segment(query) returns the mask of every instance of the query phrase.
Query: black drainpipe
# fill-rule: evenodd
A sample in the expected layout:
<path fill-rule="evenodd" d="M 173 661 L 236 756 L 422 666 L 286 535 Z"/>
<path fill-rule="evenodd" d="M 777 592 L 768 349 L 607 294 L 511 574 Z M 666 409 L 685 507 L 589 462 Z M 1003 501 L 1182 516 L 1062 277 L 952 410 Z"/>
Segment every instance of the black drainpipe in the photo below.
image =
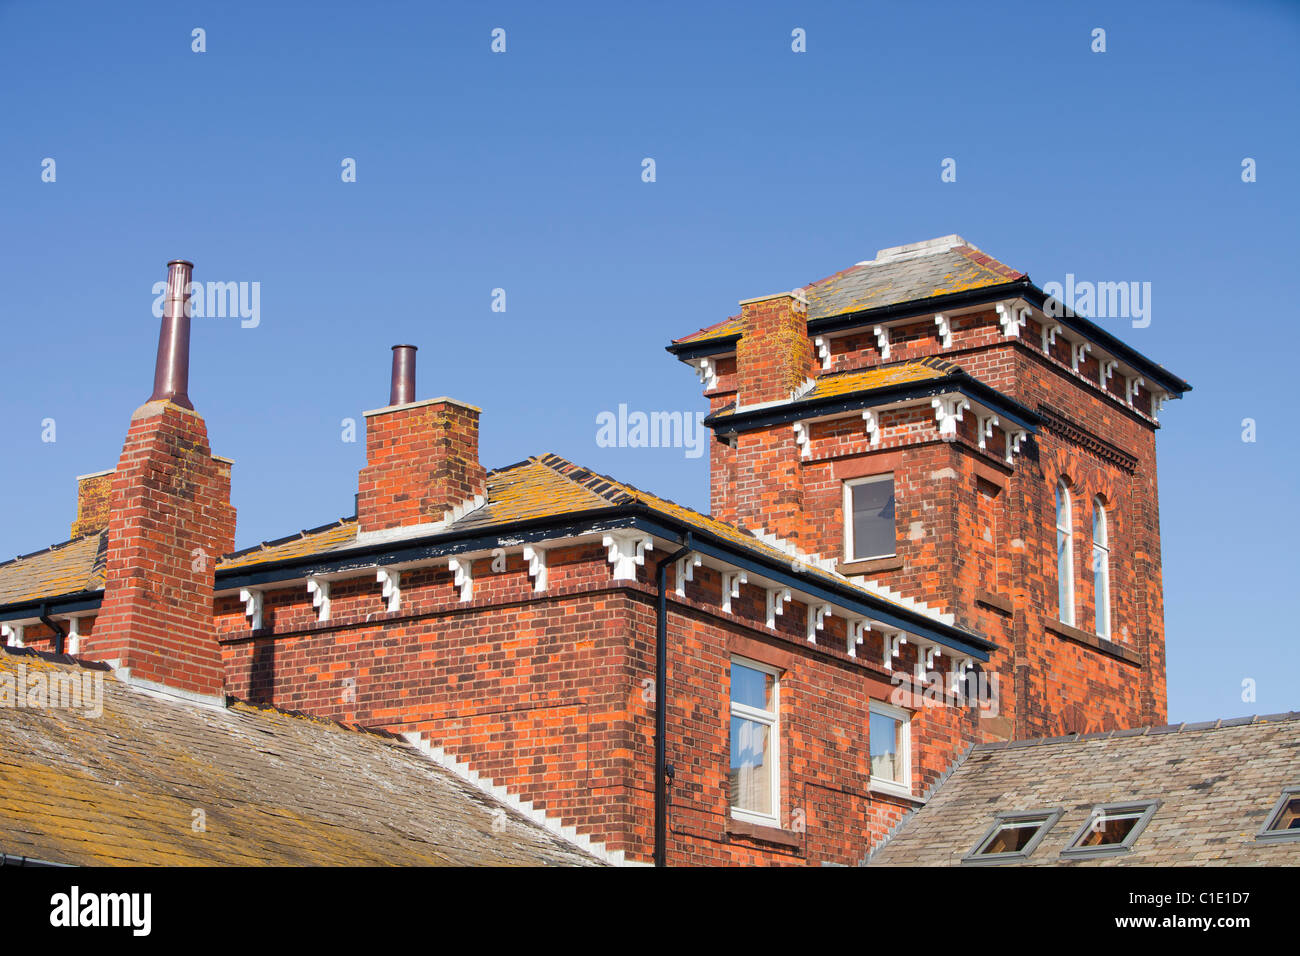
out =
<path fill-rule="evenodd" d="M 39 616 L 39 620 L 53 632 L 55 641 L 55 653 L 61 655 L 65 653 L 65 639 L 66 635 L 64 631 L 53 619 L 48 616 L 49 607 L 48 603 L 42 603 Z"/>
<path fill-rule="evenodd" d="M 655 696 L 655 832 L 654 865 L 658 867 L 666 866 L 667 782 L 669 772 L 666 762 L 666 715 L 667 627 L 666 570 L 668 565 L 692 551 L 692 535 L 686 531 L 681 542 L 682 547 L 659 562 L 656 569 L 657 605 Z"/>

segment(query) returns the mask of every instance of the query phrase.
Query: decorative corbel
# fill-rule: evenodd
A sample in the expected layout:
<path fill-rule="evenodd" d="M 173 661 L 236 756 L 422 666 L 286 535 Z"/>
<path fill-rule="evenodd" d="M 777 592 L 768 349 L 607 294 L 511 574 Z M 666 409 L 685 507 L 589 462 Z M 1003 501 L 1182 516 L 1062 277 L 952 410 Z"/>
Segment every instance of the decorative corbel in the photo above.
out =
<path fill-rule="evenodd" d="M 1019 337 L 1020 329 L 1026 326 L 1029 310 L 1023 307 L 1018 307 L 1012 302 L 1004 302 L 996 304 L 996 309 L 1004 336 L 1009 337 Z"/>
<path fill-rule="evenodd" d="M 697 361 L 696 368 L 696 372 L 700 382 L 704 385 L 706 390 L 710 390 L 716 387 L 718 382 L 718 377 L 716 369 L 716 364 L 712 359 L 706 358 L 702 358 Z"/>
<path fill-rule="evenodd" d="M 873 333 L 877 341 L 877 346 L 880 351 L 882 360 L 887 360 L 890 356 L 890 333 L 887 327 L 877 325 L 873 327 Z"/>
<path fill-rule="evenodd" d="M 862 417 L 864 421 L 867 434 L 871 445 L 876 447 L 880 442 L 880 425 L 878 413 L 872 409 L 867 409 L 862 412 Z"/>
<path fill-rule="evenodd" d="M 849 617 L 846 622 L 846 648 L 848 656 L 857 658 L 857 646 L 863 644 L 866 631 L 870 630 L 869 620 L 859 617 Z"/>
<path fill-rule="evenodd" d="M 1100 367 L 1099 383 L 1104 390 L 1107 383 L 1113 376 L 1115 370 L 1119 363 L 1115 360 L 1101 360 Z"/>
<path fill-rule="evenodd" d="M 547 555 L 544 549 L 534 547 L 530 545 L 525 545 L 522 550 L 522 556 L 527 565 L 528 576 L 533 579 L 533 589 L 535 593 L 540 593 L 546 590 L 548 583 L 548 576 Z"/>
<path fill-rule="evenodd" d="M 768 628 L 775 629 L 776 623 L 776 617 L 782 615 L 784 610 L 784 604 L 792 600 L 792 594 L 790 588 L 776 588 L 774 589 L 766 589 L 766 624 Z"/>
<path fill-rule="evenodd" d="M 721 575 L 722 587 L 721 601 L 723 612 L 732 613 L 732 599 L 739 597 L 741 585 L 747 583 L 747 573 L 743 571 L 723 571 Z"/>
<path fill-rule="evenodd" d="M 382 595 L 386 602 L 386 610 L 390 612 L 399 611 L 401 604 L 401 588 L 400 584 L 401 572 L 396 570 L 380 568 L 377 571 L 377 581 L 382 584 Z"/>
<path fill-rule="evenodd" d="M 1013 463 L 1014 455 L 1019 454 L 1021 444 L 1027 437 L 1028 433 L 1024 430 L 1006 431 L 1006 460 L 1008 464 Z"/>
<path fill-rule="evenodd" d="M 831 366 L 831 358 L 828 338 L 821 336 L 817 336 L 814 340 L 815 347 L 823 370 L 829 370 Z"/>
<path fill-rule="evenodd" d="M 1126 403 L 1130 406 L 1132 406 L 1140 390 L 1145 383 L 1143 377 L 1131 377 L 1125 376 L 1126 390 L 1125 388 Z"/>
<path fill-rule="evenodd" d="M 811 456 L 809 424 L 803 422 L 794 422 L 793 427 L 796 445 L 799 449 L 801 458 L 808 458 Z"/>
<path fill-rule="evenodd" d="M 1072 365 L 1073 370 L 1077 373 L 1084 360 L 1087 353 L 1091 351 L 1092 345 L 1086 342 L 1082 342 L 1071 345 Z"/>
<path fill-rule="evenodd" d="M 1050 348 L 1054 344 L 1057 334 L 1063 331 L 1062 326 L 1058 324 L 1048 325 L 1045 323 L 1042 329 L 1042 348 L 1045 354 L 1050 352 Z"/>
<path fill-rule="evenodd" d="M 453 574 L 453 582 L 460 592 L 460 602 L 467 602 L 473 600 L 473 591 L 474 585 L 473 578 L 472 559 L 450 558 L 448 564 L 449 569 Z"/>
<path fill-rule="evenodd" d="M 680 597 L 685 597 L 685 584 L 693 580 L 694 568 L 702 566 L 702 559 L 699 554 L 691 552 L 676 561 L 675 568 L 675 593 Z"/>
<path fill-rule="evenodd" d="M 960 396 L 941 396 L 933 399 L 931 403 L 934 408 L 941 438 L 950 437 L 955 437 L 957 433 L 957 424 L 963 420 L 963 411 L 970 408 L 969 402 Z"/>
<path fill-rule="evenodd" d="M 824 628 L 825 618 L 832 615 L 832 607 L 828 604 L 808 604 L 807 609 L 807 638 L 810 643 L 816 643 L 816 632 Z"/>
<path fill-rule="evenodd" d="M 637 567 L 645 564 L 645 551 L 654 549 L 651 537 L 636 533 L 617 532 L 602 536 L 603 546 L 607 548 L 607 559 L 613 569 L 613 580 L 635 580 Z"/>
<path fill-rule="evenodd" d="M 2 635 L 7 645 L 16 648 L 21 648 L 25 647 L 24 638 L 25 625 L 20 623 L 18 624 L 12 624 L 0 625 L 0 635 Z"/>
<path fill-rule="evenodd" d="M 991 437 L 993 428 L 999 425 L 999 420 L 997 416 L 992 414 L 985 416 L 980 416 L 978 420 L 978 442 L 980 450 L 986 450 L 986 440 Z"/>
<path fill-rule="evenodd" d="M 945 315 L 941 314 L 935 314 L 935 322 L 938 328 L 938 332 L 941 339 L 942 346 L 946 348 L 951 347 L 952 343 L 952 335 L 950 318 Z"/>
<path fill-rule="evenodd" d="M 312 599 L 313 605 L 317 613 L 317 620 L 322 622 L 328 620 L 330 616 L 330 581 L 317 577 L 308 577 L 306 584 L 307 590 Z"/>
<path fill-rule="evenodd" d="M 77 617 L 73 617 L 69 619 L 69 630 L 67 646 L 67 653 L 71 656 L 76 656 L 80 654 L 81 650 L 81 618 Z"/>
<path fill-rule="evenodd" d="M 260 590 L 254 589 L 240 589 L 240 599 L 244 606 L 244 613 L 252 630 L 260 630 L 263 626 L 264 593 Z"/>
<path fill-rule="evenodd" d="M 905 635 L 898 631 L 888 631 L 883 633 L 882 656 L 882 664 L 886 670 L 892 670 L 893 659 L 899 657 L 901 645 L 907 643 Z"/>

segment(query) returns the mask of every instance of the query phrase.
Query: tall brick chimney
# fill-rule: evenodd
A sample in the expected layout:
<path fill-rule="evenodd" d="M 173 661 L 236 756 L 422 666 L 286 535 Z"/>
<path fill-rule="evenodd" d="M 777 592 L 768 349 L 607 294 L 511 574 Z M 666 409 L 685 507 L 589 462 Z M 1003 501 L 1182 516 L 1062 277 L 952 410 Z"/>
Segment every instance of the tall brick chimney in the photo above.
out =
<path fill-rule="evenodd" d="M 178 260 L 169 263 L 168 290 L 160 334 L 153 396 L 133 413 L 119 463 L 112 475 L 104 598 L 92 635 L 83 640 L 83 656 L 114 662 L 132 681 L 159 689 L 211 698 L 223 694 L 224 673 L 213 621 L 214 570 L 217 559 L 234 548 L 235 510 L 230 503 L 230 461 L 211 456 L 204 420 L 193 410 L 187 394 L 190 320 L 186 307 L 193 264 Z"/>
<path fill-rule="evenodd" d="M 734 449 L 713 452 L 714 483 L 725 482 L 729 493 L 713 500 L 715 516 L 753 530 L 761 529 L 800 545 L 813 538 L 804 515 L 800 455 L 792 429 L 787 424 L 743 432 L 736 437 Z M 815 350 L 808 336 L 806 303 L 800 293 L 791 292 L 741 301 L 743 328 L 736 359 L 737 402 L 741 407 L 787 401 L 815 372 Z"/>
<path fill-rule="evenodd" d="M 745 406 L 774 401 L 785 401 L 814 373 L 815 361 L 813 345 L 808 336 L 806 302 L 799 293 L 789 292 L 741 301 L 743 332 L 737 347 L 737 383 L 739 404 Z"/>
<path fill-rule="evenodd" d="M 378 531 L 440 520 L 449 509 L 486 492 L 486 471 L 478 459 L 479 408 L 444 397 L 415 402 L 415 345 L 394 346 L 393 373 L 390 385 L 390 405 L 366 413 L 367 466 L 360 471 L 357 507 L 359 532 Z"/>

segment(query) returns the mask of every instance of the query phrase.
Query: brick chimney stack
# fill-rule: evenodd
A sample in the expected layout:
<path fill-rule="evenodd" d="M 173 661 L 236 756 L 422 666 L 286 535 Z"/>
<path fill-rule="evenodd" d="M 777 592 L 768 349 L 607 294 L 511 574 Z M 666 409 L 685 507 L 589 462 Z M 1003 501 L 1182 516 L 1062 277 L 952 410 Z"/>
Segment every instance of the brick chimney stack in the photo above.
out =
<path fill-rule="evenodd" d="M 366 412 L 367 466 L 360 471 L 357 507 L 359 532 L 386 530 L 437 521 L 451 508 L 486 492 L 486 471 L 478 459 L 479 408 L 445 397 L 415 402 L 415 346 L 395 345 L 389 406 Z"/>
<path fill-rule="evenodd" d="M 109 520 L 112 478 L 115 473 L 111 470 L 78 476 L 77 516 L 71 527 L 70 537 L 75 538 L 102 531 L 108 526 Z"/>
<path fill-rule="evenodd" d="M 741 301 L 743 332 L 737 347 L 737 383 L 739 404 L 745 406 L 774 401 L 785 401 L 814 374 L 815 360 L 813 345 L 808 336 L 806 302 L 800 293 L 789 292 Z"/>
<path fill-rule="evenodd" d="M 224 685 L 224 671 L 213 620 L 214 569 L 217 559 L 234 548 L 235 510 L 230 503 L 230 462 L 211 455 L 204 420 L 193 410 L 187 394 L 190 320 L 186 307 L 193 264 L 178 260 L 169 263 L 168 293 L 161 327 L 153 396 L 133 413 L 119 463 L 111 476 L 104 600 L 92 634 L 83 642 L 82 655 L 115 663 L 131 681 L 165 691 L 219 699 Z"/>

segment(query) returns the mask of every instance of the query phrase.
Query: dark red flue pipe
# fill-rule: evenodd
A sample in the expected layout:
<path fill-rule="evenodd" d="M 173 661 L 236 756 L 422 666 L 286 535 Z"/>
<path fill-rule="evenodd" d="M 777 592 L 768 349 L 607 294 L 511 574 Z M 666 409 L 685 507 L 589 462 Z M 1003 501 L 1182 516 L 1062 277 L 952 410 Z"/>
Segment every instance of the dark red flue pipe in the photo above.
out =
<path fill-rule="evenodd" d="M 396 345 L 392 347 L 393 353 L 389 406 L 408 404 L 415 401 L 416 345 Z"/>
<path fill-rule="evenodd" d="M 189 351 L 190 347 L 190 318 L 187 307 L 194 263 L 179 259 L 168 262 L 168 276 L 164 310 L 158 344 L 153 392 L 148 401 L 166 400 L 189 410 L 194 407 L 188 395 Z"/>

